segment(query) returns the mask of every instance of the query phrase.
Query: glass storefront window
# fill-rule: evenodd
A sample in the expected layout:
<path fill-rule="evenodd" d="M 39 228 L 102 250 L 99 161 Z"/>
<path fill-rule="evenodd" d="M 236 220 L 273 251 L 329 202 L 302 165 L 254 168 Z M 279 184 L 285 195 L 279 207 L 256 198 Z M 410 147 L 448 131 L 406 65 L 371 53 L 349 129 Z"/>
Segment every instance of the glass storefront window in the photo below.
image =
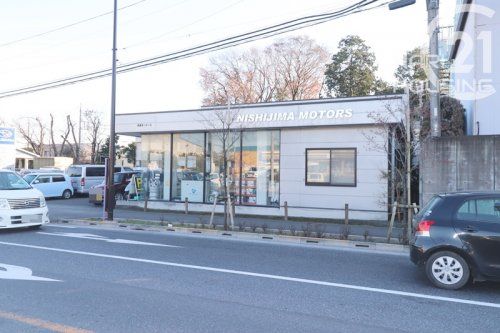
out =
<path fill-rule="evenodd" d="M 171 134 L 156 134 L 154 135 L 142 135 L 141 140 L 141 156 L 140 165 L 142 169 L 143 187 L 145 195 L 147 195 L 150 200 L 169 200 L 170 196 L 170 148 Z"/>
<path fill-rule="evenodd" d="M 151 200 L 161 200 L 184 201 L 186 197 L 189 202 L 198 202 L 213 203 L 215 199 L 224 196 L 224 165 L 223 142 L 221 134 L 216 132 L 206 133 L 187 133 L 152 135 L 142 135 L 140 164 L 143 170 L 143 187 Z M 225 141 L 228 145 L 227 174 L 227 185 L 229 193 L 235 200 L 235 204 L 250 205 L 279 206 L 280 142 L 280 130 L 263 131 L 246 131 L 235 133 Z"/>
<path fill-rule="evenodd" d="M 242 163 L 241 170 L 240 203 L 243 205 L 258 205 L 275 206 L 279 205 L 279 131 L 250 131 L 242 133 L 242 144 L 241 155 Z"/>
<path fill-rule="evenodd" d="M 178 201 L 187 199 L 191 202 L 203 202 L 204 158 L 205 133 L 184 133 L 180 134 L 173 134 L 172 167 L 172 200 Z"/>
<path fill-rule="evenodd" d="M 221 133 L 215 132 L 207 133 L 206 147 L 205 190 L 205 202 L 214 202 L 215 199 L 224 195 L 224 181 L 226 181 L 229 194 L 234 198 L 237 196 L 237 188 L 236 186 L 239 182 L 239 178 L 240 160 L 239 156 L 240 146 L 240 133 L 232 133 L 225 138 Z M 227 163 L 227 178 L 224 177 L 224 150 L 226 151 Z"/>

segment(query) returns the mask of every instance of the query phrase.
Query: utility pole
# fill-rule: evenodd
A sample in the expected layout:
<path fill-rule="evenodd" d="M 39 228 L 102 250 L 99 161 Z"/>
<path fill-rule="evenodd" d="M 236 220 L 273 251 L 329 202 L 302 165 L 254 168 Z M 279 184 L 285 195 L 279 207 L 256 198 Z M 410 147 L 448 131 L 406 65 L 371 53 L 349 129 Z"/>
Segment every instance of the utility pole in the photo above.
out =
<path fill-rule="evenodd" d="M 431 137 L 441 137 L 441 121 L 440 106 L 439 83 L 439 55 L 438 44 L 439 42 L 438 37 L 439 29 L 438 24 L 439 0 L 426 0 L 427 2 L 428 25 L 429 31 L 429 82 L 430 104 L 430 117 Z"/>
<path fill-rule="evenodd" d="M 116 63 L 117 41 L 117 0 L 114 0 L 113 29 L 113 38 L 112 61 L 112 79 L 111 102 L 110 132 L 109 143 L 109 154 L 107 166 L 106 181 L 106 220 L 111 221 L 113 220 L 113 212 L 115 203 L 114 190 L 113 186 L 114 182 L 115 149 L 115 118 L 116 96 Z"/>
<path fill-rule="evenodd" d="M 410 242 L 412 235 L 412 218 L 411 195 L 411 185 L 412 163 L 411 159 L 412 153 L 411 133 L 412 135 L 411 123 L 410 94 L 408 85 L 405 89 L 405 111 L 406 129 L 405 148 L 406 170 L 406 191 L 407 225 L 407 238 Z"/>
<path fill-rule="evenodd" d="M 431 137 L 441 137 L 441 125 L 439 79 L 439 52 L 438 48 L 439 38 L 438 34 L 439 34 L 438 16 L 439 12 L 439 0 L 426 0 L 428 18 L 429 48 L 429 84 L 430 106 L 430 117 Z M 394 10 L 415 4 L 416 0 L 400 0 L 398 1 L 392 2 L 388 5 L 390 10 Z"/>
<path fill-rule="evenodd" d="M 80 102 L 79 117 L 79 125 L 78 142 L 78 146 L 76 150 L 77 152 L 77 162 L 80 162 L 81 150 L 81 145 L 82 127 L 82 111 L 81 104 Z"/>

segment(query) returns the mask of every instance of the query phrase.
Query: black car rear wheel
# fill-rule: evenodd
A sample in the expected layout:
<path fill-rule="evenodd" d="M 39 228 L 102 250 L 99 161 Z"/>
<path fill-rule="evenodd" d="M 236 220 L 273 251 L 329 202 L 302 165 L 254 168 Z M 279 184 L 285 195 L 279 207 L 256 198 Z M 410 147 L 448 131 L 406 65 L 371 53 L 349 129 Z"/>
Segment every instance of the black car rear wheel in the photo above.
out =
<path fill-rule="evenodd" d="M 426 274 L 430 281 L 436 286 L 440 288 L 452 290 L 459 289 L 466 285 L 469 280 L 470 274 L 470 269 L 466 261 L 461 256 L 454 252 L 448 251 L 439 251 L 430 256 L 426 263 Z"/>

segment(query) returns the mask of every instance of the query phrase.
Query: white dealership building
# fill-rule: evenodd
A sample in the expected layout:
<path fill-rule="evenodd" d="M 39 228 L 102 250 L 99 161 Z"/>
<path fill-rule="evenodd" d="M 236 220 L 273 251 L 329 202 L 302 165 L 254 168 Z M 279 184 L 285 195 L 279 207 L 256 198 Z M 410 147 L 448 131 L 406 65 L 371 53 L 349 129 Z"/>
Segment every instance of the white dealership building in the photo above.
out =
<path fill-rule="evenodd" d="M 351 219 L 387 220 L 387 202 L 391 201 L 391 188 L 388 174 L 392 150 L 396 148 L 391 124 L 401 121 L 406 103 L 406 95 L 378 96 L 248 104 L 175 111 L 146 112 L 116 115 L 116 129 L 118 134 L 138 137 L 137 165 L 144 170 L 144 191 L 148 198 L 148 208 L 183 210 L 186 197 L 192 211 L 210 211 L 223 185 L 223 142 L 229 148 L 227 178 L 229 189 L 235 201 L 236 213 L 254 215 L 279 216 L 284 214 L 284 205 L 288 207 L 289 216 L 321 218 L 343 218 L 345 204 L 349 205 Z M 224 117 L 232 123 L 229 138 L 224 140 L 220 134 Z M 141 201 L 128 204 L 142 205 Z"/>

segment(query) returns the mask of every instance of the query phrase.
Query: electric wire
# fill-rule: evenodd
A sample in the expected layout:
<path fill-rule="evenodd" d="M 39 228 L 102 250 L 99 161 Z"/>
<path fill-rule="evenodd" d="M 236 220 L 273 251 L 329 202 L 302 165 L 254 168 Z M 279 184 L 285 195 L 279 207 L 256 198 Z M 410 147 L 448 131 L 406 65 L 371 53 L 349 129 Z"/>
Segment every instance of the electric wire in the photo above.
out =
<path fill-rule="evenodd" d="M 96 19 L 113 13 L 113 11 L 109 11 L 86 19 L 78 21 L 62 26 L 32 35 L 0 44 L 0 48 L 4 47 L 29 40 L 50 34 L 56 32 L 67 29 L 74 26 L 91 21 Z M 118 8 L 118 10 L 126 9 L 144 2 L 148 0 L 141 0 L 131 4 Z"/>
<path fill-rule="evenodd" d="M 270 37 L 311 26 L 320 24 L 338 18 L 372 9 L 378 8 L 394 1 L 394 0 L 385 2 L 376 6 L 366 7 L 380 0 L 366 0 L 358 2 L 339 11 L 314 15 L 310 15 L 246 33 L 230 37 L 217 41 L 162 55 L 125 64 L 117 67 L 117 74 L 128 72 L 173 61 L 235 46 Z M 39 91 L 55 88 L 63 86 L 97 79 L 111 75 L 111 69 L 106 69 L 89 73 L 74 76 L 62 79 L 8 91 L 0 92 L 0 98 L 4 98 Z"/>

